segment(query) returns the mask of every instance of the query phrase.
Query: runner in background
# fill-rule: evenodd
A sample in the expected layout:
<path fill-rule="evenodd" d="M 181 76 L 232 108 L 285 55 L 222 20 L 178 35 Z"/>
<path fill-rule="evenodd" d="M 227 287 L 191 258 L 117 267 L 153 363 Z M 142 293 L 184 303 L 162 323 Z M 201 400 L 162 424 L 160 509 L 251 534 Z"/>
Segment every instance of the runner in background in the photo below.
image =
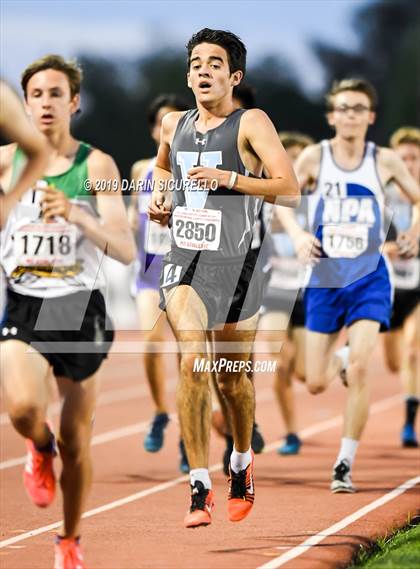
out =
<path fill-rule="evenodd" d="M 343 434 L 339 451 L 333 468 L 331 491 L 339 493 L 355 492 L 351 474 L 360 439 L 367 422 L 369 407 L 369 392 L 368 369 L 371 355 L 376 343 L 380 327 L 388 328 L 391 315 L 392 301 L 392 288 L 387 263 L 381 252 L 385 239 L 384 215 L 385 201 L 384 189 L 390 181 L 394 181 L 410 202 L 418 206 L 420 194 L 418 186 L 409 173 L 403 161 L 393 150 L 378 147 L 372 142 L 366 141 L 367 130 L 376 118 L 377 95 L 373 86 L 365 79 L 351 78 L 335 82 L 326 97 L 328 124 L 336 131 L 333 138 L 308 147 L 300 155 L 295 167 L 302 189 L 313 188 L 308 198 L 309 221 L 313 236 L 302 230 L 293 212 L 284 208 L 281 214 L 281 221 L 291 237 L 298 255 L 305 258 L 311 256 L 313 266 L 305 292 L 306 362 L 305 368 L 306 384 L 311 393 L 318 394 L 324 391 L 337 374 L 341 374 L 348 391 L 344 414 Z M 411 257 L 418 254 L 418 223 L 414 223 L 398 236 L 397 242 L 400 255 Z M 340 330 L 346 327 L 349 345 L 334 353 L 333 349 Z"/>
<path fill-rule="evenodd" d="M 152 176 L 156 158 L 137 161 L 132 168 L 132 179 L 135 183 L 135 188 L 131 196 L 129 211 L 130 224 L 136 235 L 137 247 L 137 258 L 135 266 L 135 276 L 134 291 L 138 313 L 139 325 L 144 343 L 144 367 L 155 409 L 155 414 L 143 443 L 145 450 L 152 453 L 158 452 L 164 444 L 164 433 L 169 421 L 169 415 L 165 387 L 168 371 L 165 367 L 165 354 L 159 351 L 159 345 L 163 346 L 167 329 L 166 315 L 159 309 L 159 282 L 164 254 L 170 249 L 170 234 L 167 225 L 160 225 L 149 221 L 147 210 L 152 190 Z M 149 107 L 147 116 L 150 133 L 155 145 L 159 146 L 162 119 L 169 112 L 187 110 L 187 105 L 177 94 L 163 94 L 154 99 Z M 183 473 L 189 471 L 187 458 L 182 440 L 180 440 L 180 469 Z M 171 380 L 176 378 L 171 374 Z"/>
<path fill-rule="evenodd" d="M 302 443 L 297 434 L 297 426 L 293 384 L 293 375 L 301 381 L 305 381 L 305 338 L 303 290 L 305 267 L 298 259 L 291 238 L 284 230 L 276 214 L 279 207 L 266 204 L 264 206 L 271 221 L 270 233 L 273 253 L 270 259 L 271 275 L 263 302 L 262 314 L 259 325 L 265 339 L 271 348 L 271 357 L 277 361 L 275 376 L 274 389 L 286 430 L 285 441 L 278 450 L 278 454 L 289 455 L 298 453 Z M 295 162 L 302 151 L 314 141 L 308 136 L 297 132 L 280 132 L 279 137 L 291 160 Z M 300 206 L 296 211 L 296 217 L 303 230 L 307 231 L 307 201 L 304 191 Z M 280 341 L 282 345 L 280 351 L 277 348 Z"/>
<path fill-rule="evenodd" d="M 55 541 L 55 569 L 85 569 L 80 540 L 81 519 L 91 485 L 92 475 L 90 448 L 94 412 L 99 385 L 98 372 L 112 344 L 114 330 L 107 316 L 104 298 L 99 289 L 105 284 L 101 269 L 105 254 L 127 265 L 135 259 L 135 244 L 130 231 L 121 193 L 118 169 L 110 156 L 84 142 L 75 139 L 71 133 L 71 118 L 79 110 L 82 72 L 76 63 L 55 55 L 47 55 L 28 66 L 23 73 L 21 82 L 28 111 L 36 128 L 47 137 L 51 150 L 41 183 L 27 191 L 9 214 L 2 241 L 1 261 L 6 273 L 9 287 L 5 320 L 0 334 L 2 377 L 8 413 L 14 428 L 25 439 L 28 453 L 23 476 L 25 489 L 35 505 L 44 509 L 53 502 L 56 492 L 54 465 L 58 446 L 62 463 L 60 483 L 62 492 L 63 520 Z M 15 143 L 4 147 L 4 165 L 1 182 L 6 193 L 26 164 L 26 155 Z M 47 417 L 51 381 L 56 381 L 62 400 L 58 438 Z"/>
<path fill-rule="evenodd" d="M 411 204 L 392 184 L 387 187 L 388 204 L 392 215 L 392 220 L 385 251 L 390 259 L 393 267 L 395 292 L 393 308 L 389 332 L 383 335 L 385 360 L 391 371 L 400 373 L 405 397 L 404 422 L 401 434 L 401 442 L 404 447 L 418 447 L 418 440 L 415 427 L 415 422 L 419 404 L 420 388 L 420 258 L 403 259 L 400 255 L 397 240 L 398 233 L 407 230 L 412 222 L 412 215 L 418 211 L 413 209 Z M 420 184 L 420 129 L 412 127 L 404 127 L 397 130 L 391 137 L 390 144 L 393 149 L 402 159 L 416 182 Z"/>

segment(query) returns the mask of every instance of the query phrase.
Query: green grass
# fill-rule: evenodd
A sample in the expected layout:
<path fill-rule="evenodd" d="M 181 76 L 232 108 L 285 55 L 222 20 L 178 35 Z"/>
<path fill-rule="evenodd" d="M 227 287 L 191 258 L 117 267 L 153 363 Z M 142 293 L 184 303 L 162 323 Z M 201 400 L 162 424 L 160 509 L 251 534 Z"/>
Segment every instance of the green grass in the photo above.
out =
<path fill-rule="evenodd" d="M 420 519 L 416 518 L 410 525 L 389 537 L 385 537 L 378 540 L 373 546 L 368 549 L 362 548 L 358 555 L 356 560 L 352 563 L 348 569 L 420 569 Z"/>

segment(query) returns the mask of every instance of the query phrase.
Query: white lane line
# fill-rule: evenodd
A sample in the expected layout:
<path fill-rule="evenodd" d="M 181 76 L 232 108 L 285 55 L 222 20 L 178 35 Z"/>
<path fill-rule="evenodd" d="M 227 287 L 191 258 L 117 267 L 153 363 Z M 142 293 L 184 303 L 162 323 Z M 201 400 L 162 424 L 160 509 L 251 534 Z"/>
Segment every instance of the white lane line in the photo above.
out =
<path fill-rule="evenodd" d="M 95 446 L 129 436 L 146 432 L 149 428 L 150 424 L 150 420 L 146 421 L 140 422 L 116 429 L 104 432 L 104 433 L 96 435 L 92 438 L 91 446 Z M 14 458 L 0 462 L 0 471 L 15 467 L 24 464 L 26 460 L 26 455 Z M 256 398 L 258 403 L 266 402 L 273 398 L 273 391 L 270 389 L 263 389 Z M 170 418 L 173 420 L 177 420 L 176 414 L 170 414 Z"/>
<path fill-rule="evenodd" d="M 272 560 L 258 567 L 257 569 L 277 569 L 292 560 L 306 552 L 312 547 L 318 544 L 329 536 L 337 533 L 370 512 L 396 498 L 408 490 L 420 483 L 420 476 L 410 479 L 386 494 L 356 511 L 328 528 L 309 538 L 297 546 L 294 547 L 287 552 Z"/>
<path fill-rule="evenodd" d="M 92 439 L 91 446 L 94 446 L 102 444 L 122 438 L 147 431 L 150 425 L 150 420 L 129 425 L 118 429 L 111 430 L 95 436 Z M 17 458 L 4 461 L 0 463 L 0 471 L 20 465 L 24 464 L 26 460 L 26 455 Z M 169 414 L 172 420 L 176 419 L 176 414 Z"/>
<path fill-rule="evenodd" d="M 98 397 L 97 407 L 99 407 L 117 402 L 130 400 L 136 398 L 140 398 L 150 396 L 150 389 L 146 384 L 141 386 L 114 389 L 103 392 Z M 54 416 L 59 414 L 61 411 L 61 402 L 55 402 L 49 406 L 49 414 Z M 166 386 L 166 390 L 170 393 L 174 392 L 177 384 L 177 379 L 172 379 L 167 381 Z M 0 425 L 10 425 L 10 420 L 7 413 L 0 413 Z"/>
<path fill-rule="evenodd" d="M 141 499 L 153 494 L 169 489 L 189 480 L 189 476 L 185 475 L 164 483 L 160 484 L 139 492 L 88 511 L 83 514 L 82 518 L 87 518 L 125 505 Z M 5 540 L 0 541 L 0 549 L 30 538 L 50 531 L 61 526 L 61 521 L 35 529 Z M 331 419 L 317 423 L 299 432 L 300 437 L 304 439 L 340 425 L 342 422 L 342 416 L 340 415 Z M 379 413 L 394 406 L 398 402 L 400 402 L 400 396 L 393 396 L 379 401 L 371 406 L 371 414 Z M 267 445 L 264 452 L 270 452 L 275 449 L 282 441 L 278 440 Z M 222 469 L 222 463 L 217 463 L 209 468 L 209 472 L 215 472 Z"/>

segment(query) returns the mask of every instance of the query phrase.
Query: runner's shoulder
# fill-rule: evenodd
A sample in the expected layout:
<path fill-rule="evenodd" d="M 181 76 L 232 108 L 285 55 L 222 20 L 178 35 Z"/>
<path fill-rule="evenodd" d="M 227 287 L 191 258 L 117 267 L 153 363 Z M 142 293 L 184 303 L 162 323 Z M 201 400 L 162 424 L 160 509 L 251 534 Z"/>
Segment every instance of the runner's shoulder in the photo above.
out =
<path fill-rule="evenodd" d="M 88 161 L 89 177 L 102 177 L 113 176 L 118 169 L 114 160 L 110 155 L 94 147 L 92 147 L 87 160 Z"/>
<path fill-rule="evenodd" d="M 321 161 L 322 155 L 322 148 L 320 143 L 316 143 L 308 146 L 303 149 L 296 162 L 297 166 L 298 166 L 306 171 L 310 172 L 314 175 L 318 173 Z"/>
<path fill-rule="evenodd" d="M 168 113 L 163 117 L 162 122 L 162 131 L 163 139 L 167 142 L 171 140 L 174 134 L 177 127 L 179 120 L 189 111 L 174 111 Z"/>
<path fill-rule="evenodd" d="M 399 157 L 393 149 L 385 147 L 376 146 L 376 159 L 379 165 L 388 167 L 394 164 L 399 161 Z"/>
<path fill-rule="evenodd" d="M 268 123 L 273 124 L 266 112 L 261 109 L 257 108 L 251 108 L 253 109 L 248 109 L 244 111 L 241 117 L 241 127 L 247 127 L 258 128 L 263 125 Z"/>

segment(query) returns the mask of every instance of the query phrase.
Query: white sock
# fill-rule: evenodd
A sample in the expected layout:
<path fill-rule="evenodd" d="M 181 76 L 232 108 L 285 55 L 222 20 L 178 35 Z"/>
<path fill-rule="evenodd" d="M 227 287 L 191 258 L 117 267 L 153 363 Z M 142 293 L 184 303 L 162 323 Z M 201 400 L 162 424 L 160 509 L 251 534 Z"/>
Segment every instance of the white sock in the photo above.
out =
<path fill-rule="evenodd" d="M 196 468 L 198 469 L 194 469 L 190 470 L 190 480 L 191 486 L 194 486 L 196 481 L 201 481 L 206 489 L 212 489 L 211 481 L 209 475 L 208 469 L 204 468 Z"/>
<path fill-rule="evenodd" d="M 335 466 L 341 462 L 341 460 L 346 459 L 349 463 L 351 468 L 354 461 L 359 442 L 359 441 L 354 439 L 343 437 L 341 440 L 341 445 L 339 453 L 336 461 Z"/>
<path fill-rule="evenodd" d="M 349 362 L 350 350 L 350 346 L 346 345 L 341 348 L 335 352 L 335 354 L 341 361 L 341 371 L 345 371 L 347 369 Z"/>
<path fill-rule="evenodd" d="M 246 452 L 242 453 L 238 452 L 234 446 L 234 448 L 230 458 L 230 464 L 232 469 L 236 474 L 242 470 L 246 469 L 251 462 L 252 458 L 251 451 L 251 446 Z"/>

